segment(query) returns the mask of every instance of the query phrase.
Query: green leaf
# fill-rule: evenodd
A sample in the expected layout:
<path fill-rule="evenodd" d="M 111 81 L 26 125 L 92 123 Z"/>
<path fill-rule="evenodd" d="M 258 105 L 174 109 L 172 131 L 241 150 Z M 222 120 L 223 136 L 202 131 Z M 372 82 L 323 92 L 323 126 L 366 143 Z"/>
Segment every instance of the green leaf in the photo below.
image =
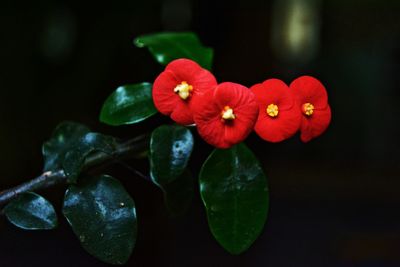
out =
<path fill-rule="evenodd" d="M 157 113 L 152 100 L 152 84 L 148 83 L 142 83 L 138 84 L 126 85 L 117 88 L 106 100 L 102 108 L 100 116 L 100 121 L 113 126 L 117 126 L 127 124 L 132 124 L 140 122 Z"/>
<path fill-rule="evenodd" d="M 52 171 L 57 170 L 62 167 L 65 155 L 71 148 L 75 146 L 76 142 L 80 140 L 84 135 L 91 131 L 89 128 L 82 124 L 71 122 L 66 121 L 59 124 L 56 128 L 52 135 L 51 139 L 44 143 L 42 148 L 42 152 L 44 159 L 44 171 Z"/>
<path fill-rule="evenodd" d="M 68 152 L 65 156 L 63 164 L 64 171 L 67 176 L 70 183 L 75 183 L 81 171 L 86 159 L 94 152 L 99 151 L 107 154 L 111 154 L 114 152 L 116 145 L 116 140 L 112 137 L 92 132 L 88 133 L 77 142 L 75 144 L 74 148 Z"/>
<path fill-rule="evenodd" d="M 169 183 L 181 176 L 186 168 L 193 148 L 194 141 L 190 130 L 182 126 L 176 125 L 163 125 L 153 130 L 150 141 L 150 174 L 152 179 L 157 185 L 161 186 Z"/>
<path fill-rule="evenodd" d="M 190 206 L 191 206 L 194 194 L 194 181 L 192 176 L 190 172 L 186 170 L 184 173 L 175 180 L 168 184 L 162 185 L 162 190 L 164 194 L 164 201 L 168 210 L 172 216 L 177 216 L 181 215 L 187 211 Z"/>
<path fill-rule="evenodd" d="M 207 212 L 208 222 L 212 233 L 218 242 L 229 252 L 233 254 L 239 254 L 247 250 L 260 234 L 266 221 L 269 203 L 269 196 L 266 178 L 260 165 L 257 159 L 251 151 L 243 144 L 239 144 L 229 149 L 223 150 L 216 150 L 211 154 L 202 167 L 200 174 L 200 193 Z"/>
<path fill-rule="evenodd" d="M 67 219 L 75 234 L 79 239 L 84 249 L 93 256 L 107 263 L 114 264 L 122 264 L 126 263 L 130 256 L 135 245 L 137 234 L 137 220 L 135 206 L 134 202 L 119 181 L 109 176 L 104 176 L 99 177 L 84 179 L 82 183 L 77 185 L 71 185 L 65 195 L 63 210 L 63 214 Z"/>
<path fill-rule="evenodd" d="M 15 199 L 8 204 L 3 210 L 7 218 L 11 223 L 20 228 L 27 230 L 45 230 L 54 229 L 57 225 L 57 217 L 54 209 L 51 203 L 39 195 L 31 192 L 20 194 L 16 199 Z"/>
<path fill-rule="evenodd" d="M 166 65 L 174 59 L 183 58 L 187 58 L 197 62 L 200 65 L 205 68 L 210 70 L 212 66 L 213 54 L 213 49 L 202 45 L 197 35 L 191 32 L 166 32 L 162 33 L 158 33 L 140 36 L 133 41 L 137 47 L 148 47 L 149 50 L 158 62 L 163 65 Z"/>

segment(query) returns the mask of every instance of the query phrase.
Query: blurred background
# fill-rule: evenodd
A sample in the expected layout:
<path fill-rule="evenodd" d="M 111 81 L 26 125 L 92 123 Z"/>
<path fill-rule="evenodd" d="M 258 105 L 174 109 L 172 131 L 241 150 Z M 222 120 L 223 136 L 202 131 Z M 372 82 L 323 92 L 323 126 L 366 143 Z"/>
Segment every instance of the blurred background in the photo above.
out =
<path fill-rule="evenodd" d="M 120 166 L 106 168 L 107 172 L 119 178 L 136 201 L 139 221 L 139 234 L 137 244 L 128 266 L 336 266 L 351 267 L 400 266 L 400 163 L 398 150 L 400 146 L 399 102 L 400 96 L 400 5 L 400 1 L 288 0 L 263 1 L 245 0 L 217 1 L 205 0 L 125 0 L 90 3 L 79 1 L 4 1 L 0 2 L 0 191 L 40 174 L 42 167 L 41 146 L 58 123 L 64 120 L 72 120 L 88 124 L 93 130 L 128 138 L 147 131 L 168 119 L 158 116 L 140 125 L 115 128 L 98 123 L 98 114 L 104 100 L 119 85 L 153 80 L 162 69 L 145 49 L 134 48 L 132 40 L 139 35 L 167 30 L 190 30 L 196 32 L 204 44 L 215 48 L 214 73 L 219 81 L 234 81 L 249 86 L 269 78 L 279 78 L 289 83 L 298 76 L 306 74 L 319 78 L 327 87 L 332 108 L 332 124 L 323 136 L 305 145 L 297 136 L 281 144 L 269 144 L 252 135 L 247 142 L 262 162 L 269 180 L 271 199 L 269 219 L 261 236 L 247 252 L 239 256 L 231 256 L 218 245 L 209 232 L 205 214 L 197 192 L 190 210 L 183 217 L 171 218 L 164 207 L 161 191 Z M 107 266 L 85 253 L 60 213 L 59 229 L 48 232 L 25 232 L 10 225 L 4 218 L 0 218 L 0 266 Z M 195 174 L 212 148 L 199 141 L 190 165 Z M 42 192 L 61 210 L 63 186 Z M 147 161 L 137 162 L 139 169 L 146 170 Z"/>

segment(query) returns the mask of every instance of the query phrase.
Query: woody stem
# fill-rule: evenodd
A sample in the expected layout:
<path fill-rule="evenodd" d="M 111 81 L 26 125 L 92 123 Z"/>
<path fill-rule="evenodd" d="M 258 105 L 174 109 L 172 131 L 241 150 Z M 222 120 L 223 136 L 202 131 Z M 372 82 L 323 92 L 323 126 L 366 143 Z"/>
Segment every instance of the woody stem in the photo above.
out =
<path fill-rule="evenodd" d="M 48 171 L 43 173 L 37 177 L 14 187 L 0 192 L 0 208 L 21 194 L 30 191 L 36 191 L 51 187 L 60 184 L 67 183 L 67 176 L 63 169 L 52 171 Z M 147 150 L 149 143 L 149 135 L 141 135 L 118 145 L 112 154 L 106 154 L 102 152 L 98 152 L 87 158 L 84 163 L 83 170 L 87 170 L 93 167 L 115 161 L 131 154 L 136 154 Z M 149 179 L 143 175 L 138 175 L 144 178 Z"/>

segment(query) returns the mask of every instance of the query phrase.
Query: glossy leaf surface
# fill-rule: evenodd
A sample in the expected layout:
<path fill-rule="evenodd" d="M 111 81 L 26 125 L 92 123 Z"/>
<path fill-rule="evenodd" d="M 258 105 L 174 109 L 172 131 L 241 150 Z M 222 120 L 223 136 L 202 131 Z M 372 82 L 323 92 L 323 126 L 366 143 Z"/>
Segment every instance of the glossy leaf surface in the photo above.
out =
<path fill-rule="evenodd" d="M 65 195 L 63 210 L 64 215 L 67 219 L 72 228 L 85 250 L 95 257 L 105 262 L 112 264 L 123 264 L 128 260 L 135 245 L 137 233 L 137 220 L 136 216 L 135 203 L 123 187 L 119 181 L 109 176 L 102 176 L 100 177 L 84 179 L 82 183 L 70 186 Z"/>
<path fill-rule="evenodd" d="M 162 125 L 154 130 L 152 133 L 150 143 L 150 174 L 153 181 L 157 184 L 161 186 L 169 183 L 181 176 L 186 168 L 190 158 L 193 149 L 194 139 L 189 129 L 179 125 Z"/>
<path fill-rule="evenodd" d="M 100 116 L 100 121 L 107 124 L 115 126 L 138 123 L 157 113 L 152 100 L 152 84 L 148 83 L 142 83 L 138 84 L 126 85 L 117 88 L 106 100 L 102 108 Z"/>
<path fill-rule="evenodd" d="M 12 201 L 4 208 L 4 212 L 7 218 L 11 223 L 20 228 L 27 230 L 46 230 L 55 228 L 57 225 L 57 217 L 54 208 L 51 203 L 39 195 L 31 192 L 22 194 Z"/>
<path fill-rule="evenodd" d="M 175 59 L 182 58 L 187 58 L 197 62 L 202 67 L 210 70 L 212 66 L 213 54 L 213 49 L 202 45 L 197 35 L 191 32 L 167 32 L 163 33 L 159 33 L 140 36 L 134 40 L 135 45 L 139 47 L 147 47 L 155 58 L 160 64 L 165 65 Z"/>
<path fill-rule="evenodd" d="M 69 151 L 66 155 L 63 163 L 63 167 L 65 172 L 68 177 L 68 181 L 74 183 L 77 179 L 81 171 L 87 157 L 92 153 L 96 151 L 100 151 L 108 154 L 112 154 L 115 148 L 116 144 L 115 139 L 109 136 L 91 132 L 92 133 L 88 133 L 76 143 L 73 149 Z"/>
<path fill-rule="evenodd" d="M 58 125 L 54 131 L 50 140 L 44 143 L 42 148 L 42 152 L 44 159 L 44 171 L 52 171 L 57 170 L 62 167 L 62 164 L 64 160 L 65 154 L 74 147 L 77 142 L 91 130 L 84 125 L 74 122 L 70 122 L 66 121 Z"/>
<path fill-rule="evenodd" d="M 200 191 L 202 199 L 206 209 L 209 225 L 212 233 L 218 242 L 229 252 L 233 254 L 239 254 L 247 250 L 260 234 L 266 221 L 269 203 L 269 196 L 266 178 L 262 169 L 257 159 L 251 151 L 243 144 L 239 144 L 229 149 L 223 150 L 216 150 L 211 154 L 202 167 L 200 174 Z"/>

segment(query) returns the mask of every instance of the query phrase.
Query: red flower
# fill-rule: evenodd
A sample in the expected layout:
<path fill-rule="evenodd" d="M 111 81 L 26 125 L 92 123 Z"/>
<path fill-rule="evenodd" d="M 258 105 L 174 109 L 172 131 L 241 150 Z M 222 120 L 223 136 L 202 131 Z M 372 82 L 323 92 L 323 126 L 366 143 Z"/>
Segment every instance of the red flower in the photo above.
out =
<path fill-rule="evenodd" d="M 169 63 L 166 67 L 165 71 L 160 74 L 156 79 L 153 85 L 153 101 L 159 112 L 165 115 L 169 115 L 175 122 L 185 125 L 194 123 L 192 108 L 192 103 L 195 98 L 207 90 L 214 88 L 217 84 L 215 77 L 208 71 L 202 68 L 194 61 L 187 59 L 178 59 Z"/>
<path fill-rule="evenodd" d="M 220 84 L 213 90 L 205 92 L 202 97 L 196 99 L 194 103 L 194 119 L 200 136 L 208 143 L 218 148 L 228 148 L 244 140 L 252 130 L 256 121 L 258 113 L 258 106 L 255 100 L 255 96 L 248 88 L 236 83 L 225 82 Z"/>
<path fill-rule="evenodd" d="M 303 76 L 296 79 L 290 84 L 290 88 L 303 115 L 300 128 L 301 134 L 301 139 L 303 142 L 307 142 L 320 135 L 326 130 L 330 123 L 331 117 L 331 110 L 328 101 L 327 93 L 325 88 L 321 83 L 321 82 L 314 78 L 309 76 Z"/>
<path fill-rule="evenodd" d="M 301 121 L 301 114 L 296 105 L 295 106 L 295 101 L 287 85 L 279 79 L 269 79 L 260 84 L 256 84 L 249 89 L 255 94 L 259 107 L 259 113 L 257 122 L 255 126 L 255 130 L 258 135 L 266 141 L 275 142 L 280 142 L 294 135 L 299 129 Z"/>

